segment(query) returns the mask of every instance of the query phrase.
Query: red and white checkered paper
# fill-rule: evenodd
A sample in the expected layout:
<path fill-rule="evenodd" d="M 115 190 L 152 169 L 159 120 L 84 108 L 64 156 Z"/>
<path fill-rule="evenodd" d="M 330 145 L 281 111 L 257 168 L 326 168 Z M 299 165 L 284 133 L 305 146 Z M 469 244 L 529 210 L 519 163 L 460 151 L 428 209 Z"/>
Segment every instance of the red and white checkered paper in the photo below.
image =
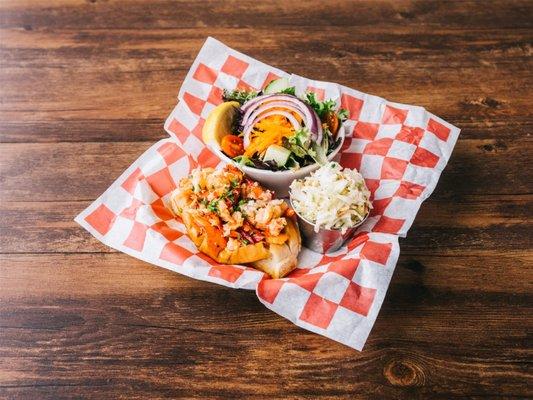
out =
<path fill-rule="evenodd" d="M 118 250 L 145 261 L 197 279 L 213 282 L 229 287 L 255 290 L 259 299 L 265 306 L 301 327 L 361 350 L 371 330 L 384 298 L 399 255 L 398 237 L 404 237 L 412 223 L 421 204 L 432 192 L 450 156 L 459 134 L 459 129 L 419 107 L 394 103 L 337 84 L 311 80 L 276 69 L 229 48 L 209 37 L 193 64 L 179 92 L 177 105 L 165 123 L 165 128 L 171 137 L 157 142 L 138 159 L 92 204 L 76 217 L 76 221 L 102 242 Z M 344 127 L 347 138 L 338 159 L 343 166 L 359 169 L 372 195 L 373 209 L 371 215 L 352 240 L 334 254 L 322 255 L 304 248 L 299 256 L 298 267 L 285 279 L 271 279 L 262 272 L 244 266 L 219 264 L 199 252 L 187 236 L 183 224 L 167 210 L 169 195 L 179 181 L 195 167 L 222 166 L 221 162 L 201 141 L 201 129 L 206 116 L 221 100 L 221 89 L 248 88 L 261 89 L 275 77 L 287 76 L 299 94 L 312 90 L 320 99 L 334 99 L 351 114 Z"/>

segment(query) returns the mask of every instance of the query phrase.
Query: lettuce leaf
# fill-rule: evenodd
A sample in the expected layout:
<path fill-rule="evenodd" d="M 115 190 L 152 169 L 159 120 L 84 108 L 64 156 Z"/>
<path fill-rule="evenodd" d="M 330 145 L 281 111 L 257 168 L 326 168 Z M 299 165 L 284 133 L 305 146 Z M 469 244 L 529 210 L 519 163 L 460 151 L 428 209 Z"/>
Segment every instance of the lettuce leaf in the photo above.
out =
<path fill-rule="evenodd" d="M 242 105 L 246 102 L 258 96 L 260 94 L 257 92 L 253 91 L 235 90 L 231 91 L 231 90 L 224 89 L 222 99 L 225 101 L 236 101 L 240 103 Z"/>
<path fill-rule="evenodd" d="M 254 162 L 248 157 L 244 155 L 240 155 L 233 158 L 233 160 L 237 162 L 238 164 L 246 166 L 254 166 Z"/>
<path fill-rule="evenodd" d="M 320 118 L 322 120 L 328 112 L 335 112 L 337 104 L 334 100 L 326 100 L 322 102 L 317 99 L 315 93 L 311 92 L 307 92 L 304 100 L 313 108 Z M 349 116 L 348 110 L 340 108 L 336 113 L 341 122 L 346 120 Z"/>
<path fill-rule="evenodd" d="M 293 86 L 291 87 L 287 87 L 287 88 L 280 91 L 280 93 L 287 94 L 294 96 L 296 96 L 295 89 L 295 87 Z"/>

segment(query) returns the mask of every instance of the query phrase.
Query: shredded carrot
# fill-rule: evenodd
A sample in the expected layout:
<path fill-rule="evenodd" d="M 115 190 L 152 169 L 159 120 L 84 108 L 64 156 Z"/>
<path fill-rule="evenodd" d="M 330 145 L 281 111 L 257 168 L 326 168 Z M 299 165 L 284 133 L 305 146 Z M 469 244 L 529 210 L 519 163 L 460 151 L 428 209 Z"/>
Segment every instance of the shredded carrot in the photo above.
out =
<path fill-rule="evenodd" d="M 281 145 L 283 137 L 288 137 L 294 134 L 294 130 L 291 124 L 287 120 L 286 118 L 280 115 L 272 115 L 261 120 L 254 125 L 254 130 L 252 133 L 251 141 L 244 154 L 245 156 L 250 157 L 256 154 L 263 155 L 268 147 L 273 144 Z"/>

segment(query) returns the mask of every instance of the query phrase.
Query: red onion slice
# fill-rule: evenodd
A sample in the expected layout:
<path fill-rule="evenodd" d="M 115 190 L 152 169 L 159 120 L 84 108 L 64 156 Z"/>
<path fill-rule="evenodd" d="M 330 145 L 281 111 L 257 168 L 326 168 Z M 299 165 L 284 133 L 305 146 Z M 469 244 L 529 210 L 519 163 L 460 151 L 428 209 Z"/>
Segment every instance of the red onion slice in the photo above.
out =
<path fill-rule="evenodd" d="M 321 144 L 323 137 L 323 133 L 322 124 L 318 115 L 314 110 L 312 107 L 305 103 L 304 103 L 307 108 L 308 108 L 314 119 L 312 124 L 314 128 L 315 129 L 311 129 L 308 125 L 308 127 L 312 134 L 310 138 L 319 144 Z"/>
<path fill-rule="evenodd" d="M 302 110 L 297 106 L 290 102 L 284 101 L 270 101 L 272 102 L 263 103 L 258 107 L 254 109 L 250 109 L 249 111 L 254 111 L 245 116 L 244 116 L 240 125 L 244 126 L 248 125 L 248 121 L 253 121 L 258 115 L 273 108 L 284 108 L 290 111 L 295 113 L 303 120 L 305 120 L 305 116 Z"/>
<path fill-rule="evenodd" d="M 268 102 L 277 101 L 283 101 L 290 102 L 294 104 L 303 110 L 302 104 L 303 102 L 295 96 L 284 94 L 271 94 L 257 97 L 251 100 L 246 103 L 241 107 L 241 111 L 243 112 L 243 116 L 242 120 L 245 121 L 249 118 L 250 114 L 260 105 L 264 104 Z"/>
<path fill-rule="evenodd" d="M 266 102 L 277 101 L 284 101 L 292 103 L 298 108 L 302 111 L 305 116 L 305 120 L 309 121 L 313 120 L 313 114 L 316 115 L 313 109 L 308 107 L 308 106 L 305 102 L 294 96 L 286 94 L 274 94 L 270 95 L 265 95 L 257 97 L 244 104 L 241 108 L 241 110 L 244 114 L 243 115 L 243 121 L 245 121 L 253 111 L 257 108 L 258 104 L 262 104 Z M 308 126 L 308 128 L 312 128 Z"/>
<path fill-rule="evenodd" d="M 250 108 L 256 105 L 256 104 L 274 96 L 278 96 L 278 94 L 268 94 L 266 95 L 262 95 L 254 98 L 250 100 L 241 106 L 241 110 L 244 114 Z"/>

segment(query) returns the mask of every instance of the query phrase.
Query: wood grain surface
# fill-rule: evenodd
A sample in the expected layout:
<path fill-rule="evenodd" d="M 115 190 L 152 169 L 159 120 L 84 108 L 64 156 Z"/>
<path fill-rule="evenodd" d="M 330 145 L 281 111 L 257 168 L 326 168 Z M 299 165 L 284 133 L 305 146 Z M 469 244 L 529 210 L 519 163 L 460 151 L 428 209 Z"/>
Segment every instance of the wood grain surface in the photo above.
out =
<path fill-rule="evenodd" d="M 0 398 L 18 399 L 109 398 L 326 398 L 379 399 L 526 398 L 532 396 L 533 262 L 532 239 L 532 79 L 533 3 L 529 1 L 200 1 L 1 0 L 0 13 Z M 301 329 L 263 307 L 253 292 L 234 290 L 188 278 L 157 268 L 105 247 L 74 223 L 72 218 L 102 192 L 133 161 L 155 141 L 166 136 L 162 123 L 174 105 L 180 84 L 206 37 L 211 35 L 241 51 L 284 70 L 317 79 L 330 80 L 398 102 L 420 105 L 463 129 L 455 150 L 433 196 L 423 206 L 407 238 L 401 240 L 401 254 L 384 306 L 362 353 Z"/>

